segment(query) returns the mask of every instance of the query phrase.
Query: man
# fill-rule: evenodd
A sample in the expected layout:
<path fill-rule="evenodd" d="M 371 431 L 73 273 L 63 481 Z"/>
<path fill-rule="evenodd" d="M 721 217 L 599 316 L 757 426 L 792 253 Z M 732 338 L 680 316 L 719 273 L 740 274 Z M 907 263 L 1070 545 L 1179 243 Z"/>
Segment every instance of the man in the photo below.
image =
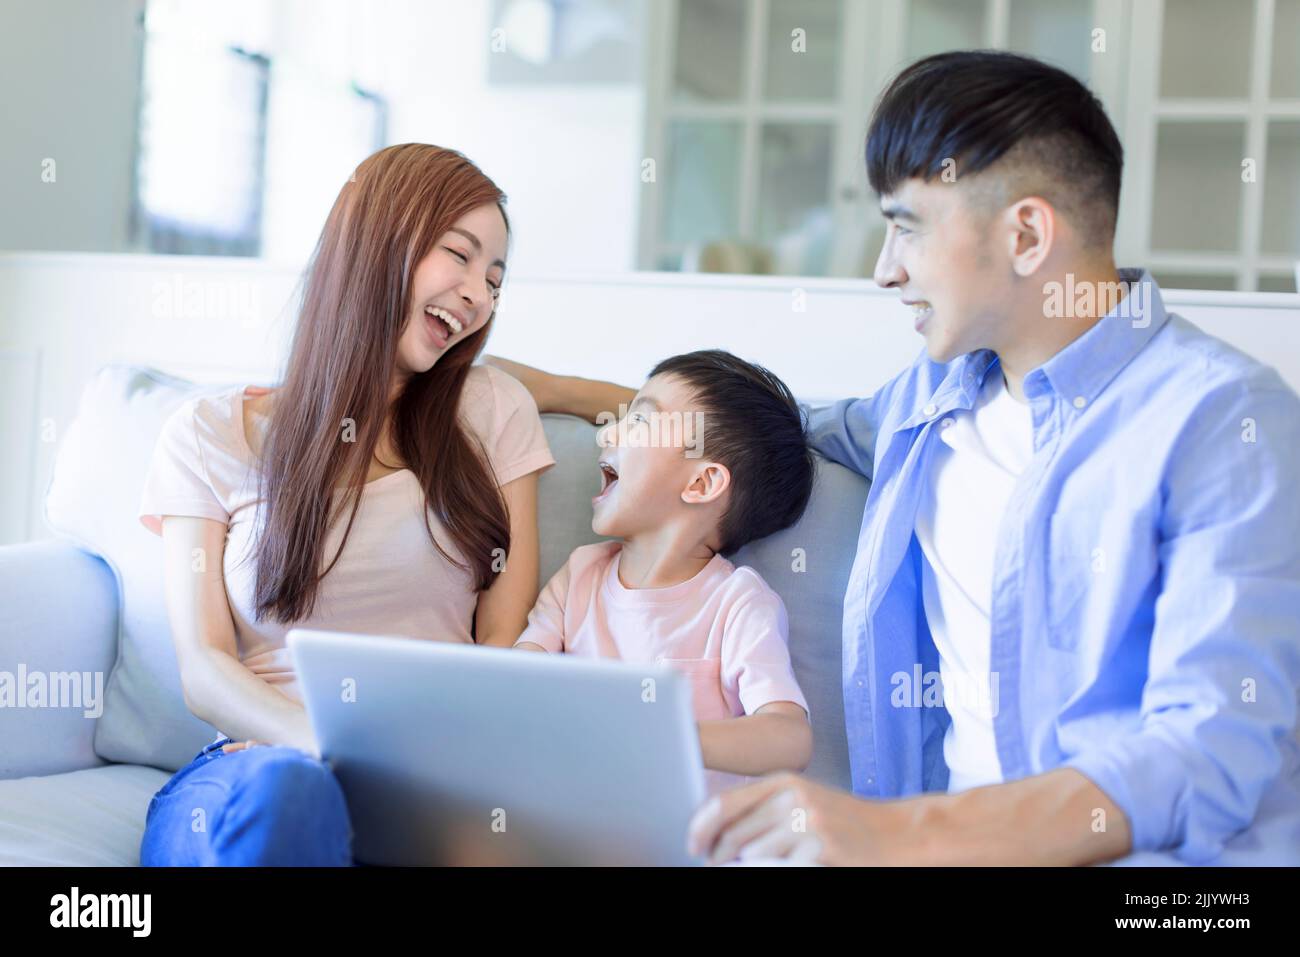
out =
<path fill-rule="evenodd" d="M 868 174 L 890 228 L 874 276 L 912 305 L 926 349 L 910 367 L 867 399 L 848 399 L 811 413 L 809 428 L 816 449 L 873 480 L 844 606 L 844 700 L 853 795 L 791 775 L 774 776 L 712 799 L 695 815 L 690 843 L 715 861 L 774 856 L 827 863 L 1085 864 L 1113 860 L 1206 863 L 1300 863 L 1300 744 L 1296 737 L 1300 651 L 1300 401 L 1277 374 L 1166 312 L 1149 273 L 1115 268 L 1112 251 L 1122 166 L 1121 145 L 1099 102 L 1074 77 L 1028 57 L 984 51 L 941 54 L 907 67 L 884 92 L 871 122 L 866 153 Z M 573 409 L 618 396 L 594 383 L 571 389 L 558 404 Z"/>

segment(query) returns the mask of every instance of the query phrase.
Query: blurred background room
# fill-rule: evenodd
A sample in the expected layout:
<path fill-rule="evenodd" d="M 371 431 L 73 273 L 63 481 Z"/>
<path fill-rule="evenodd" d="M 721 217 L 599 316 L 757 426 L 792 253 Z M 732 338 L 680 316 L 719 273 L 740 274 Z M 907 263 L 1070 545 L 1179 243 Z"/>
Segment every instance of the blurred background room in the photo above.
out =
<path fill-rule="evenodd" d="M 803 398 L 867 393 L 920 347 L 905 321 L 834 358 L 792 336 L 768 343 L 757 338 L 762 311 L 782 302 L 781 329 L 806 296 L 826 335 L 857 336 L 854 309 L 901 309 L 869 281 L 885 229 L 863 171 L 863 141 L 873 102 L 892 73 L 918 57 L 948 49 L 991 47 L 1027 52 L 1072 71 L 1102 99 L 1127 151 L 1115 258 L 1120 266 L 1147 266 L 1166 289 L 1186 290 L 1184 315 L 1238 301 L 1294 313 L 1300 242 L 1300 0 L 39 0 L 0 0 L 0 338 L 1 544 L 42 535 L 39 507 L 59 437 L 88 378 L 106 362 L 144 362 L 198 382 L 272 381 L 293 316 L 293 294 L 333 200 L 357 163 L 382 146 L 417 140 L 460 149 L 506 190 L 512 226 L 509 276 L 489 351 L 563 371 L 639 382 L 653 359 L 700 344 L 697 321 L 680 330 L 666 321 L 648 344 L 633 318 L 636 308 L 673 310 L 663 289 L 698 289 L 718 343 L 786 363 L 777 369 Z M 1236 330 L 1274 357 L 1300 353 L 1297 323 Z M 1217 335 L 1238 329 L 1226 313 L 1205 323 Z M 618 334 L 583 333 L 593 315 Z"/>

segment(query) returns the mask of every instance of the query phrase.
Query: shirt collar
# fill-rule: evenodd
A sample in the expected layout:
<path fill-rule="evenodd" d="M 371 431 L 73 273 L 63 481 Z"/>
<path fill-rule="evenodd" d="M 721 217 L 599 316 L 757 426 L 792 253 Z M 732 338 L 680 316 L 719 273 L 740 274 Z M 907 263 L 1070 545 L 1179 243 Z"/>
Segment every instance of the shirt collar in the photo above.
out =
<path fill-rule="evenodd" d="M 1121 282 L 1129 283 L 1129 292 L 1101 320 L 1025 378 L 1024 389 L 1028 398 L 1052 389 L 1066 400 L 1068 406 L 1078 410 L 1086 408 L 1123 367 L 1134 357 L 1169 319 L 1158 288 L 1147 269 L 1122 268 L 1117 271 Z M 990 368 L 1000 363 L 993 350 L 981 349 L 959 357 L 925 406 L 914 413 L 901 427 L 909 428 L 954 409 L 972 409 Z M 1074 301 L 1072 286 L 1063 289 L 1066 301 Z"/>
<path fill-rule="evenodd" d="M 1026 376 L 1025 390 L 1027 397 L 1044 390 L 1043 380 L 1072 407 L 1080 410 L 1090 404 L 1169 320 L 1157 284 L 1146 269 L 1119 269 L 1119 278 L 1130 286 L 1127 295 L 1086 332 Z"/>

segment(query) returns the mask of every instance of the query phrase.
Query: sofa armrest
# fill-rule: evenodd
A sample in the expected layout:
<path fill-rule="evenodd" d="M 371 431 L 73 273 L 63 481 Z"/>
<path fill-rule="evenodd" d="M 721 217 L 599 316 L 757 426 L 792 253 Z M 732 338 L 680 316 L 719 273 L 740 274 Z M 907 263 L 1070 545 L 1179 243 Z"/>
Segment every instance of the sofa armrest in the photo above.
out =
<path fill-rule="evenodd" d="M 103 560 L 65 541 L 45 541 L 0 547 L 0 779 L 51 774 L 103 765 L 92 744 L 109 674 L 116 657 L 119 602 L 115 575 Z"/>

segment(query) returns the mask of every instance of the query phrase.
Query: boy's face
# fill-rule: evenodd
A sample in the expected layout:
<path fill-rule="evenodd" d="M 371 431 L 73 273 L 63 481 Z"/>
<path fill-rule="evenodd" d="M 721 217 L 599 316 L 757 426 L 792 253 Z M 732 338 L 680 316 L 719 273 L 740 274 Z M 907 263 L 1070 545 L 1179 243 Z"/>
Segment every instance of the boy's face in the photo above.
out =
<path fill-rule="evenodd" d="M 914 306 L 913 325 L 924 338 L 930 359 L 945 363 L 961 355 L 984 347 L 997 350 L 1008 333 L 1005 317 L 1016 312 L 1010 260 L 1012 239 L 1010 232 L 1000 229 L 1000 217 L 995 213 L 982 213 L 970 200 L 970 191 L 980 187 L 910 178 L 896 192 L 881 196 L 881 209 L 889 223 L 886 239 L 875 268 L 874 280 L 882 287 L 900 289 L 904 303 Z"/>
<path fill-rule="evenodd" d="M 594 498 L 592 527 L 596 534 L 627 539 L 638 534 L 659 531 L 675 518 L 680 518 L 688 506 L 705 506 L 705 511 L 714 512 L 730 479 L 727 473 L 719 488 L 719 473 L 726 473 L 725 466 L 709 461 L 705 453 L 702 415 L 693 402 L 689 387 L 677 376 L 662 374 L 647 381 L 617 421 L 608 421 L 597 432 L 603 481 L 602 492 Z M 700 513 L 697 518 L 708 519 L 714 516 Z"/>

